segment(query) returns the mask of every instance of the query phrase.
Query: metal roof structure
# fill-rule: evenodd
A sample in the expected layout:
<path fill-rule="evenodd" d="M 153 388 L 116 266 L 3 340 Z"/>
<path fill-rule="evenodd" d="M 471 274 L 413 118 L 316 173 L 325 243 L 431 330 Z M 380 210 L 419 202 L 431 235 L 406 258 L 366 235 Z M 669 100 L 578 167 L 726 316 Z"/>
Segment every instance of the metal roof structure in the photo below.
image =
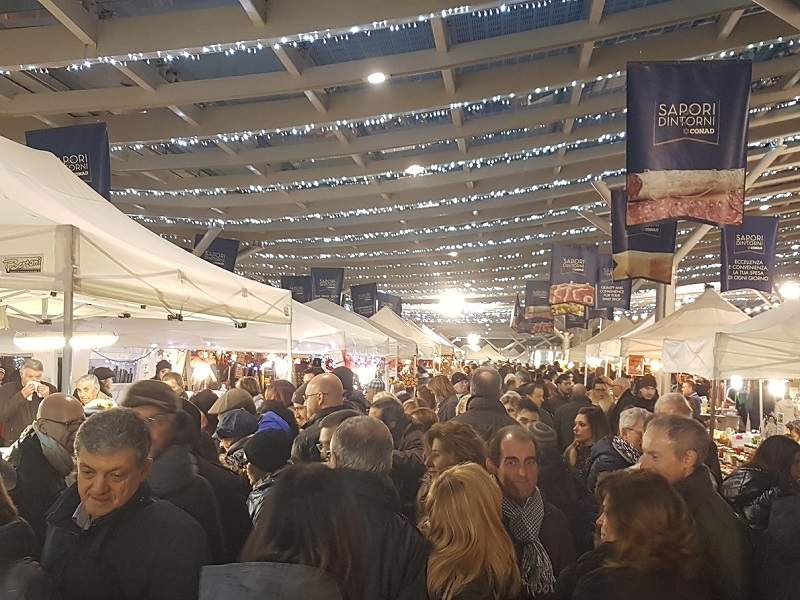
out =
<path fill-rule="evenodd" d="M 526 279 L 547 277 L 550 245 L 564 239 L 609 247 L 608 207 L 590 186 L 595 178 L 620 186 L 624 169 L 625 65 L 630 59 L 747 58 L 754 61 L 750 133 L 750 167 L 779 143 L 787 147 L 750 189 L 746 210 L 781 216 L 778 264 L 782 277 L 800 274 L 800 29 L 800 9 L 787 0 L 550 0 L 465 2 L 442 0 L 5 0 L 0 7 L 0 134 L 21 141 L 27 129 L 106 121 L 112 145 L 113 202 L 124 212 L 180 246 L 190 248 L 198 231 L 240 239 L 244 244 L 236 272 L 276 286 L 280 275 L 306 273 L 311 266 L 346 266 L 346 284 L 377 281 L 383 291 L 401 295 L 409 306 L 432 303 L 444 289 L 459 288 L 476 302 L 494 303 L 478 320 L 506 322 L 515 293 L 523 290 Z M 714 229 L 689 253 L 678 269 L 679 284 L 700 283 L 719 279 L 719 234 Z M 386 75 L 386 82 L 372 86 L 366 78 L 377 71 Z M 679 244 L 693 232 L 692 223 L 679 226 Z"/>

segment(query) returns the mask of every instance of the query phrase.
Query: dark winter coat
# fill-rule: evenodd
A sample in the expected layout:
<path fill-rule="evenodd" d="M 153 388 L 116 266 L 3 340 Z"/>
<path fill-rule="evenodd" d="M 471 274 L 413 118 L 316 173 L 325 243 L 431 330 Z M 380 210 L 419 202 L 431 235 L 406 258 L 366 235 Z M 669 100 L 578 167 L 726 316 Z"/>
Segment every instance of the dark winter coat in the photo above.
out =
<path fill-rule="evenodd" d="M 27 522 L 21 518 L 15 518 L 10 522 L 0 527 L 0 597 L 4 600 L 56 600 L 58 596 L 54 587 L 38 563 L 30 559 L 35 548 L 38 544 L 33 531 Z"/>
<path fill-rule="evenodd" d="M 10 446 L 18 439 L 20 435 L 36 418 L 37 411 L 42 398 L 35 393 L 29 402 L 21 393 L 23 386 L 17 381 L 0 386 L 0 442 L 0 446 Z M 49 388 L 52 394 L 57 389 L 49 384 L 41 382 Z"/>
<path fill-rule="evenodd" d="M 453 395 L 437 405 L 436 411 L 438 420 L 440 422 L 445 422 L 456 416 L 456 411 L 459 401 L 458 395 Z"/>
<path fill-rule="evenodd" d="M 560 393 L 554 385 L 556 391 L 549 393 L 543 404 L 544 408 L 553 415 L 554 415 L 560 407 L 568 403 L 571 397 Z"/>
<path fill-rule="evenodd" d="M 317 445 L 319 443 L 320 427 L 321 421 L 328 415 L 338 411 L 351 409 L 350 405 L 344 404 L 337 406 L 329 407 L 319 411 L 305 423 L 303 427 L 293 442 L 291 457 L 293 463 L 304 462 L 321 462 L 321 458 Z"/>
<path fill-rule="evenodd" d="M 588 490 L 593 494 L 600 479 L 604 476 L 612 472 L 624 469 L 632 466 L 613 446 L 611 442 L 611 438 L 606 437 L 593 444 L 589 461 L 589 468 L 587 480 Z"/>
<path fill-rule="evenodd" d="M 559 442 L 559 447 L 562 452 L 574 441 L 574 436 L 575 418 L 581 408 L 592 406 L 591 400 L 585 395 L 573 396 L 570 401 L 560 406 L 554 415 L 555 427 Z"/>
<path fill-rule="evenodd" d="M 621 413 L 626 409 L 632 407 L 636 398 L 631 390 L 629 389 L 623 392 L 609 412 L 608 416 L 611 433 L 615 435 L 619 433 L 619 422 Z"/>
<path fill-rule="evenodd" d="M 796 600 L 800 587 L 800 496 L 787 496 L 774 499 L 768 521 L 768 526 L 761 539 L 759 559 L 757 563 L 753 600 Z"/>
<path fill-rule="evenodd" d="M 484 441 L 488 443 L 497 431 L 507 426 L 519 424 L 513 418 L 509 416 L 505 408 L 499 400 L 490 399 L 477 396 L 473 396 L 470 401 L 466 412 L 453 418 L 452 421 L 464 423 L 472 426 Z"/>
<path fill-rule="evenodd" d="M 561 454 L 554 451 L 540 450 L 539 461 L 539 476 L 538 485 L 546 502 L 550 503 L 563 512 L 569 523 L 576 549 L 581 550 L 590 538 L 594 525 L 594 511 L 588 511 L 584 505 L 583 498 L 586 494 L 580 495 L 574 477 Z"/>
<path fill-rule="evenodd" d="M 155 460 L 148 477 L 148 482 L 153 495 L 169 502 L 182 509 L 196 520 L 206 533 L 213 560 L 217 563 L 224 563 L 227 557 L 219 509 L 213 489 L 208 481 L 199 475 L 196 461 L 185 446 L 176 445 L 168 448 Z"/>
<path fill-rule="evenodd" d="M 218 505 L 227 556 L 226 562 L 235 562 L 252 529 L 252 521 L 248 510 L 247 501 L 250 490 L 250 486 L 244 478 L 224 467 L 217 462 L 213 462 L 201 457 L 197 457 L 198 474 L 209 482 L 212 488 Z"/>
<path fill-rule="evenodd" d="M 618 567 L 603 567 L 588 574 L 579 580 L 572 596 L 573 600 L 710 600 L 711 596 L 703 581 L 684 579 L 669 571 L 655 571 L 641 572 L 630 568 Z"/>
<path fill-rule="evenodd" d="M 422 479 L 426 470 L 424 459 L 424 431 L 422 426 L 403 414 L 403 419 L 392 431 L 394 446 L 391 477 L 399 495 L 403 514 L 416 523 L 416 500 Z"/>
<path fill-rule="evenodd" d="M 346 483 L 354 493 L 365 521 L 367 537 L 364 541 L 365 563 L 368 569 L 363 587 L 365 599 L 396 600 L 419 600 L 427 597 L 427 563 L 429 551 L 428 543 L 413 524 L 400 513 L 400 505 L 397 493 L 388 477 L 383 477 L 371 473 L 342 469 L 341 473 Z"/>
<path fill-rule="evenodd" d="M 59 474 L 45 457 L 42 450 L 41 443 L 37 435 L 33 434 L 25 438 L 18 446 L 17 483 L 11 494 L 21 517 L 30 524 L 36 536 L 36 548 L 34 556 L 39 556 L 39 551 L 44 541 L 46 526 L 46 514 L 61 492 L 66 488 L 65 478 Z"/>
<path fill-rule="evenodd" d="M 266 499 L 278 482 L 278 478 L 283 468 L 275 472 L 269 474 L 257 482 L 253 487 L 247 499 L 247 506 L 253 525 L 255 526 Z"/>
<path fill-rule="evenodd" d="M 705 465 L 701 465 L 690 476 L 676 484 L 675 488 L 684 499 L 695 521 L 705 556 L 705 564 L 709 566 L 707 578 L 715 587 L 713 591 L 716 597 L 726 600 L 748 600 L 750 596 L 752 551 L 744 523 L 737 516 L 721 496 L 714 490 L 709 472 Z"/>
<path fill-rule="evenodd" d="M 81 502 L 75 484 L 60 496 L 48 516 L 47 534 L 42 556 L 42 566 L 52 578 L 64 600 L 196 600 L 200 569 L 212 560 L 204 531 L 195 520 L 171 503 L 154 499 L 147 484 L 143 484 L 132 498 L 122 507 L 99 519 L 88 530 L 81 530 L 71 518 Z"/>
<path fill-rule="evenodd" d="M 562 600 L 570 600 L 579 581 L 597 569 L 602 568 L 611 555 L 612 548 L 611 544 L 604 543 L 589 551 L 580 556 L 576 562 L 564 569 L 558 577 L 556 587 L 557 597 Z"/>
<path fill-rule="evenodd" d="M 755 531 L 763 531 L 768 527 L 770 510 L 775 499 L 782 495 L 780 486 L 776 476 L 759 467 L 748 465 L 739 469 L 723 481 L 720 491 L 721 494 L 751 529 Z"/>
<path fill-rule="evenodd" d="M 338 586 L 332 577 L 320 570 L 306 565 L 268 562 L 254 562 L 204 567 L 201 576 L 199 600 L 264 600 L 268 598 L 276 600 L 341 600 L 342 597 Z"/>

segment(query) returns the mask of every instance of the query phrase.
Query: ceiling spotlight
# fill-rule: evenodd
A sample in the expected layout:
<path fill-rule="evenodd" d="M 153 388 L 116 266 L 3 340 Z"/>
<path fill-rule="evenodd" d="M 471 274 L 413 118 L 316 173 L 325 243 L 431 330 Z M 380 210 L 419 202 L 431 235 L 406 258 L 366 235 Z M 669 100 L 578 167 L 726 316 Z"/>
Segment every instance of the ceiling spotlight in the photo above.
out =
<path fill-rule="evenodd" d="M 376 85 L 384 83 L 388 77 L 382 72 L 374 72 L 368 75 L 367 80 L 370 84 Z"/>
<path fill-rule="evenodd" d="M 454 258 L 458 256 L 458 252 L 456 251 L 450 251 L 452 252 L 448 252 L 448 256 L 452 257 Z"/>
<path fill-rule="evenodd" d="M 418 164 L 412 164 L 405 169 L 404 172 L 407 175 L 415 176 L 420 175 L 425 172 L 425 168 Z"/>
<path fill-rule="evenodd" d="M 764 211 L 770 210 L 771 206 L 767 204 L 763 204 L 759 206 L 759 210 Z"/>
<path fill-rule="evenodd" d="M 789 300 L 796 300 L 800 299 L 800 283 L 790 281 L 782 284 L 779 289 L 781 295 L 784 299 Z"/>

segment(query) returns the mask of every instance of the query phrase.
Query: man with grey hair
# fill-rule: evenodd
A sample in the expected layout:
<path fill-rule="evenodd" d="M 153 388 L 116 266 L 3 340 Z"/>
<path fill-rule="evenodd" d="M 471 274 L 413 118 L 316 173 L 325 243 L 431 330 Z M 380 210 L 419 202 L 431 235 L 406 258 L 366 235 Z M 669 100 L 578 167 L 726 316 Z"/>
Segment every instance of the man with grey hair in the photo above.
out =
<path fill-rule="evenodd" d="M 364 564 L 367 568 L 365 576 L 363 597 L 405 600 L 414 600 L 427 597 L 427 573 L 428 545 L 414 525 L 402 515 L 399 497 L 388 475 L 392 465 L 393 440 L 389 429 L 379 420 L 366 416 L 348 418 L 335 429 L 331 443 L 330 463 L 341 475 L 358 499 L 358 509 L 365 518 L 367 537 L 364 541 Z"/>
<path fill-rule="evenodd" d="M 0 431 L 0 446 L 10 446 L 18 439 L 23 430 L 34 422 L 40 402 L 50 394 L 56 391 L 55 387 L 42 381 L 44 368 L 42 362 L 36 359 L 28 358 L 24 362 L 19 371 L 20 375 L 20 382 L 10 382 L 0 387 Z"/>
<path fill-rule="evenodd" d="M 97 377 L 93 374 L 86 374 L 77 379 L 74 386 L 76 395 L 83 405 L 89 415 L 99 410 L 113 407 L 113 400 L 102 391 L 102 387 Z"/>
<path fill-rule="evenodd" d="M 589 474 L 587 479 L 589 491 L 594 494 L 597 485 L 604 477 L 615 471 L 629 468 L 637 464 L 641 457 L 642 451 L 642 439 L 646 424 L 652 415 L 648 410 L 638 407 L 631 407 L 621 413 L 619 423 L 619 429 L 613 436 L 599 440 L 592 447 L 589 464 Z"/>
<path fill-rule="evenodd" d="M 173 504 L 153 498 L 146 481 L 151 466 L 149 433 L 145 422 L 131 409 L 115 408 L 92 416 L 79 429 L 75 440 L 78 480 L 59 497 L 48 515 L 48 528 L 41 563 L 65 600 L 80 600 L 104 598 L 148 600 L 196 600 L 200 573 L 201 567 L 212 562 L 204 531 L 194 519 Z"/>
<path fill-rule="evenodd" d="M 502 391 L 501 378 L 497 370 L 491 367 L 479 367 L 473 371 L 470 387 L 471 398 L 466 412 L 456 416 L 453 420 L 471 425 L 487 443 L 494 435 L 498 431 L 504 427 L 518 424 L 515 420 L 509 415 L 500 400 Z"/>

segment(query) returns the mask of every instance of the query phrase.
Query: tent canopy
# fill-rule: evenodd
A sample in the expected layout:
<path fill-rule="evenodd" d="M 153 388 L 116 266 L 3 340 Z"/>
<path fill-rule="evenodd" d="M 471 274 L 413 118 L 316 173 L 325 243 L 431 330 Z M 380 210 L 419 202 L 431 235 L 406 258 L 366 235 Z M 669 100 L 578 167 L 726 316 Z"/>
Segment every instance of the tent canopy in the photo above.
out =
<path fill-rule="evenodd" d="M 455 353 L 455 345 L 446 338 L 424 324 L 421 324 L 419 327 L 427 336 L 440 345 L 440 351 L 443 356 L 453 356 Z"/>
<path fill-rule="evenodd" d="M 403 337 L 413 340 L 416 344 L 419 358 L 428 360 L 436 357 L 439 345 L 436 343 L 410 322 L 405 321 L 388 307 L 383 307 L 376 314 L 370 317 L 370 321 L 377 323 L 397 334 Z"/>
<path fill-rule="evenodd" d="M 496 350 L 491 345 L 487 344 L 477 351 L 468 350 L 464 358 L 465 361 L 480 362 L 489 361 L 498 362 L 502 362 L 506 361 L 505 356 Z"/>
<path fill-rule="evenodd" d="M 238 321 L 289 324 L 291 292 L 270 287 L 219 268 L 169 242 L 130 219 L 76 176 L 53 154 L 28 148 L 0 136 L 0 199 L 3 209 L 0 219 L 3 232 L 0 242 L 0 290 L 37 290 L 45 293 L 63 291 L 70 269 L 75 265 L 74 292 L 90 297 L 161 308 L 170 313 L 188 315 L 212 315 Z"/>
<path fill-rule="evenodd" d="M 612 321 L 609 325 L 596 335 L 586 341 L 584 351 L 585 357 L 606 358 L 610 358 L 619 356 L 619 338 L 635 330 L 638 324 L 623 316 L 619 321 Z M 615 344 L 607 342 L 618 342 Z"/>
<path fill-rule="evenodd" d="M 747 316 L 735 306 L 727 301 L 713 289 L 707 289 L 692 303 L 685 306 L 645 329 L 637 329 L 622 337 L 621 355 L 639 355 L 659 360 L 662 356 L 662 346 L 665 339 L 687 339 L 701 335 L 713 334 L 726 327 L 748 320 Z"/>
<path fill-rule="evenodd" d="M 668 339 L 664 341 L 664 365 L 670 372 L 685 372 L 713 379 L 726 379 L 735 374 L 749 379 L 767 379 L 800 378 L 800 325 L 800 302 L 790 301 L 746 321 L 708 334 L 687 339 Z"/>

